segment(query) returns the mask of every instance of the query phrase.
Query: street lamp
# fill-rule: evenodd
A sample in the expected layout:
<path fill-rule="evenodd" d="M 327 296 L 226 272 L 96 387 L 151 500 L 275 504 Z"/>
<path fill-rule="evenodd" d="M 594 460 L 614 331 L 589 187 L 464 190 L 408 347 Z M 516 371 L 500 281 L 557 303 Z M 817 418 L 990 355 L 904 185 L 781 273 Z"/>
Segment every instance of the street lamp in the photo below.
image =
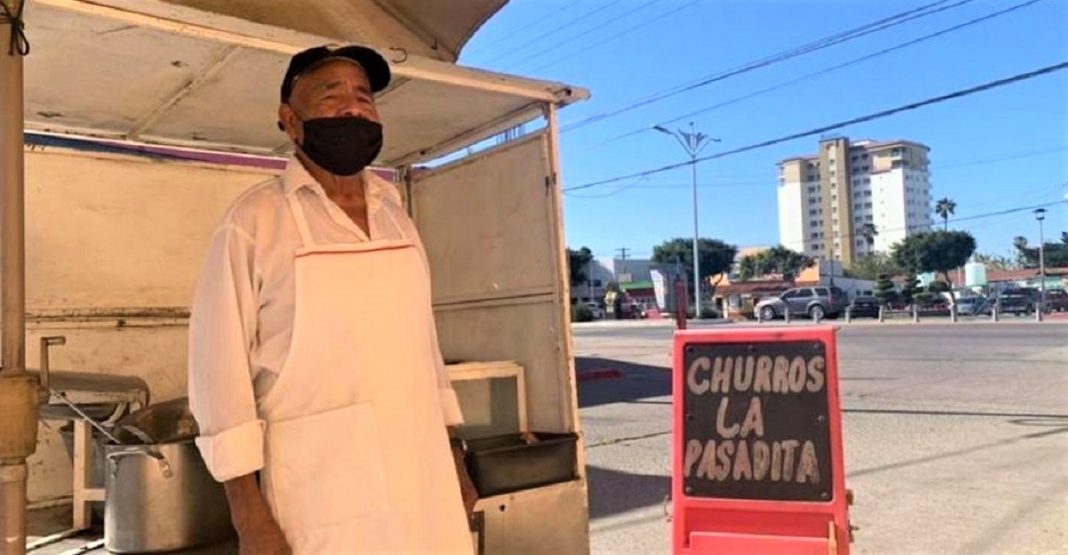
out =
<path fill-rule="evenodd" d="M 701 151 L 711 142 L 720 142 L 720 139 L 710 137 L 695 130 L 694 122 L 690 122 L 688 132 L 682 130 L 672 131 L 660 125 L 655 125 L 652 129 L 674 137 L 684 149 L 691 159 L 692 188 L 693 204 L 693 259 L 695 319 L 700 319 L 700 282 L 698 246 L 699 235 L 698 228 L 697 168 L 697 158 Z"/>
<path fill-rule="evenodd" d="M 1034 210 L 1035 217 L 1039 224 L 1039 252 L 1040 274 L 1040 302 L 1039 311 L 1041 312 L 1045 305 L 1045 282 L 1046 280 L 1044 262 L 1044 238 L 1043 223 L 1046 211 L 1043 207 Z"/>

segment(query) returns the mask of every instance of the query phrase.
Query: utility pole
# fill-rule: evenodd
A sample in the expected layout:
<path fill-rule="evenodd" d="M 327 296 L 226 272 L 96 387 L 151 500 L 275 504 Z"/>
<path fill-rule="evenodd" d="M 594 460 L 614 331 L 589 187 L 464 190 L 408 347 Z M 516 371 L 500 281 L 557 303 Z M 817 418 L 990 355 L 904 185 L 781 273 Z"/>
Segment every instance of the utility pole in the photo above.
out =
<path fill-rule="evenodd" d="M 626 268 L 627 252 L 633 249 L 622 247 L 615 250 L 620 253 L 621 261 L 621 265 L 620 276 L 617 276 L 617 280 L 622 283 L 622 276 L 627 274 Z"/>
<path fill-rule="evenodd" d="M 695 319 L 700 319 L 701 307 L 700 287 L 701 281 L 698 248 L 699 235 L 698 226 L 697 168 L 697 158 L 701 151 L 711 142 L 720 142 L 720 140 L 695 131 L 694 123 L 690 122 L 690 132 L 681 130 L 673 131 L 659 125 L 652 127 L 656 131 L 673 136 L 679 142 L 691 159 L 692 196 L 693 200 L 693 267 Z"/>
<path fill-rule="evenodd" d="M 586 279 L 588 287 L 588 295 L 591 302 L 596 302 L 594 298 L 593 277 L 592 267 L 593 263 L 592 257 L 587 263 L 586 275 Z"/>
<path fill-rule="evenodd" d="M 1043 223 L 1046 211 L 1044 208 L 1039 208 L 1033 211 L 1035 216 L 1039 224 L 1039 253 L 1040 275 L 1040 295 L 1039 312 L 1041 313 L 1045 306 L 1046 278 L 1044 262 L 1044 236 Z"/>

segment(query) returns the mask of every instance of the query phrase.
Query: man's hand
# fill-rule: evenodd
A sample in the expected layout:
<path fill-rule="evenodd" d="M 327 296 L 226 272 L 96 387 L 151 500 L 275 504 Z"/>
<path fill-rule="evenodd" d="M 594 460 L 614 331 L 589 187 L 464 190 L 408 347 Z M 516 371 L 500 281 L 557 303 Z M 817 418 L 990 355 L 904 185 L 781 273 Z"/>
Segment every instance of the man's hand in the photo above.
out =
<path fill-rule="evenodd" d="M 280 528 L 274 518 L 268 514 L 266 518 L 262 518 L 245 524 L 238 532 L 239 542 L 239 555 L 291 555 L 292 552 Z"/>
<path fill-rule="evenodd" d="M 230 508 L 232 521 L 239 538 L 239 555 L 291 555 L 292 552 L 277 522 L 274 518 L 260 490 L 254 474 L 249 474 L 223 483 Z"/>

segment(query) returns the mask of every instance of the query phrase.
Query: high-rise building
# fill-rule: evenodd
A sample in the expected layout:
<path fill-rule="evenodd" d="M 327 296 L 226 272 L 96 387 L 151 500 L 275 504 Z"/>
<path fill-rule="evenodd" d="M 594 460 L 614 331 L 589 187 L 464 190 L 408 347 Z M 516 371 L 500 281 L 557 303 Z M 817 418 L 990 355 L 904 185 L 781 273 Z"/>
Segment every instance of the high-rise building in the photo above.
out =
<path fill-rule="evenodd" d="M 779 162 L 778 202 L 780 241 L 786 247 L 823 260 L 840 260 L 847 265 L 871 252 L 888 252 L 892 246 L 910 234 L 930 229 L 932 222 L 927 146 L 912 141 L 898 140 L 883 142 L 865 140 L 852 143 L 845 136 L 820 140 L 818 154 L 785 159 Z"/>

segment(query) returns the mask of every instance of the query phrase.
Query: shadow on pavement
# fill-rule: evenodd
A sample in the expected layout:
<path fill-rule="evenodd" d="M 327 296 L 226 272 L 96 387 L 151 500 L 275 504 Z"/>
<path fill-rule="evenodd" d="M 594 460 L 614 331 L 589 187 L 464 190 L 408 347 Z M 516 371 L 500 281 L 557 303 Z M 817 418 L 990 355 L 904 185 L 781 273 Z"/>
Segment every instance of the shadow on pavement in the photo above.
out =
<path fill-rule="evenodd" d="M 966 456 L 980 451 L 1012 445 L 1029 440 L 1037 439 L 1053 435 L 1068 433 L 1068 421 L 1059 416 L 1049 419 L 1038 419 L 1026 418 L 1009 421 L 1010 423 L 1021 426 L 1051 428 L 1047 430 L 1030 433 L 1025 435 L 1002 439 L 969 447 L 868 468 L 847 473 L 847 478 L 854 479 L 861 476 L 925 464 L 936 461 Z"/>
<path fill-rule="evenodd" d="M 624 473 L 595 466 L 587 465 L 587 474 L 589 489 L 589 510 L 591 519 L 604 517 L 651 506 L 667 507 L 670 490 L 670 476 L 634 474 Z"/>
<path fill-rule="evenodd" d="M 639 364 L 618 360 L 588 357 L 576 357 L 576 370 L 580 378 L 578 385 L 578 401 L 581 408 L 621 402 L 630 402 L 653 397 L 670 396 L 672 389 L 670 368 Z M 594 373 L 604 370 L 614 370 L 620 373 L 619 377 L 582 381 L 582 373 Z"/>

